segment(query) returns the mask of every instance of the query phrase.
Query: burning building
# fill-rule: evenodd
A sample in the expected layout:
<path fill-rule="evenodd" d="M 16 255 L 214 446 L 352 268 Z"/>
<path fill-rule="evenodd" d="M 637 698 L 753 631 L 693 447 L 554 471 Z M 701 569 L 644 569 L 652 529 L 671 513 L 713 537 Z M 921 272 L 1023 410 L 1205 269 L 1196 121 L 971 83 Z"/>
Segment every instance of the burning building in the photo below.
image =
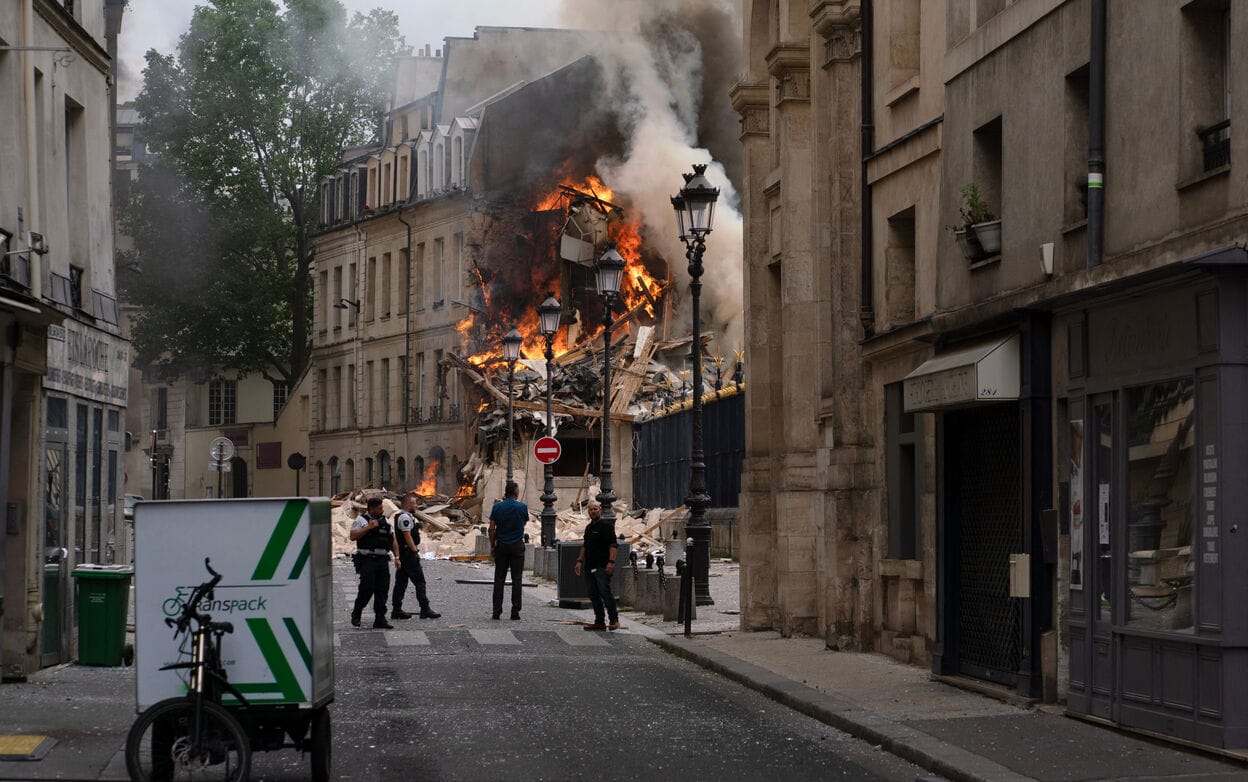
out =
<path fill-rule="evenodd" d="M 643 219 L 650 204 L 609 185 L 636 141 L 637 123 L 625 104 L 607 99 L 620 84 L 618 65 L 593 54 L 606 34 L 551 30 L 480 28 L 472 39 L 447 39 L 445 52 L 425 51 L 399 64 L 395 92 L 374 145 L 344 150 L 339 170 L 321 184 L 323 227 L 317 238 L 311 443 L 311 489 L 329 496 L 364 485 L 451 495 L 478 484 L 489 498 L 501 491 L 501 478 L 486 465 L 505 461 L 507 378 L 500 337 L 514 326 L 525 338 L 515 377 L 516 438 L 513 456 L 526 501 L 540 506 L 541 468 L 521 445 L 546 428 L 544 399 L 548 385 L 554 397 L 554 419 L 565 449 L 556 467 L 556 490 L 565 500 L 588 495 L 601 466 L 603 303 L 594 286 L 593 265 L 610 240 L 628 263 L 612 328 L 615 382 L 609 390 L 616 492 L 630 500 L 634 421 L 678 405 L 687 392 L 690 340 L 681 321 L 680 284 L 667 260 L 675 256 Z M 553 372 L 547 377 L 535 308 L 551 292 L 564 304 Z"/>

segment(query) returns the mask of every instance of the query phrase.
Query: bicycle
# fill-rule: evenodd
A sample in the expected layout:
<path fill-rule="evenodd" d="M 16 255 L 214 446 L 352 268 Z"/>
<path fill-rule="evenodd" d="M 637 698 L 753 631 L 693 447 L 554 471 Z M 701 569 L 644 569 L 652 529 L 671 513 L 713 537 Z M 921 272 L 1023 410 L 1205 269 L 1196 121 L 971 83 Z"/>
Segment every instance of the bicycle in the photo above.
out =
<path fill-rule="evenodd" d="M 238 719 L 221 704 L 222 693 L 230 693 L 245 709 L 247 700 L 229 681 L 222 665 L 221 644 L 223 635 L 234 632 L 231 622 L 213 622 L 211 616 L 196 610 L 204 599 L 212 600 L 214 588 L 222 578 L 205 558 L 205 566 L 213 578 L 197 586 L 184 603 L 177 618 L 165 618 L 165 624 L 174 629 L 174 638 L 190 631 L 191 659 L 162 666 L 160 670 L 186 670 L 190 672 L 187 695 L 162 700 L 143 711 L 130 730 L 125 744 L 125 757 L 128 774 L 138 782 L 170 782 L 187 779 L 241 782 L 249 777 L 251 750 L 247 734 Z"/>

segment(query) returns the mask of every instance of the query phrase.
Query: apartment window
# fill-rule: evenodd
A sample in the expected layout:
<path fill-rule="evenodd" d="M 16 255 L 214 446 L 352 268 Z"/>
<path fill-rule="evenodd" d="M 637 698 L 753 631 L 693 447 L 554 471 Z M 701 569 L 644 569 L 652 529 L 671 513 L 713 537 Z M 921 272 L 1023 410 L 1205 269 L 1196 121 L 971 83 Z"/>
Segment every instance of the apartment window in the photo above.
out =
<path fill-rule="evenodd" d="M 327 430 L 330 428 L 329 423 L 329 393 L 328 372 L 325 368 L 318 371 L 317 382 L 318 430 Z"/>
<path fill-rule="evenodd" d="M 463 179 L 462 163 L 463 159 L 463 137 L 455 137 L 452 143 L 452 182 L 457 185 L 462 183 Z"/>
<path fill-rule="evenodd" d="M 363 400 L 366 406 L 364 420 L 366 426 L 370 427 L 374 425 L 373 407 L 374 389 L 374 362 L 368 361 L 365 366 L 365 374 L 363 380 Z"/>
<path fill-rule="evenodd" d="M 64 187 L 66 200 L 68 235 L 68 248 L 71 258 L 86 258 L 89 251 L 87 187 L 86 131 L 83 107 L 66 95 L 64 110 L 64 152 L 65 174 Z M 80 302 L 74 306 L 81 308 Z"/>
<path fill-rule="evenodd" d="M 376 257 L 369 257 L 367 261 L 367 267 L 365 282 L 365 299 L 364 304 L 365 310 L 364 317 L 365 321 L 369 321 L 373 320 L 377 313 L 376 301 L 375 300 L 376 293 L 377 261 Z"/>
<path fill-rule="evenodd" d="M 885 251 L 885 266 L 886 282 L 884 294 L 886 299 L 885 306 L 888 322 L 894 327 L 913 322 L 916 313 L 915 296 L 915 258 L 916 252 L 915 223 L 916 209 L 912 206 L 889 218 Z"/>
<path fill-rule="evenodd" d="M 464 237 L 462 233 L 455 233 L 453 237 L 453 259 L 455 274 L 451 284 L 450 297 L 452 301 L 463 301 L 464 271 Z"/>
<path fill-rule="evenodd" d="M 347 276 L 345 283 L 346 292 L 344 296 L 353 302 L 359 302 L 358 287 L 357 266 L 354 262 L 348 265 Z M 346 306 L 348 326 L 355 327 L 359 313 L 355 306 Z"/>
<path fill-rule="evenodd" d="M 1003 199 L 1004 192 L 1002 139 L 1003 127 L 1002 118 L 999 116 L 975 130 L 973 141 L 973 180 L 991 212 L 1001 218 L 1004 212 Z"/>
<path fill-rule="evenodd" d="M 379 302 L 378 306 L 381 317 L 386 318 L 390 316 L 392 292 L 391 279 L 392 281 L 392 258 L 391 253 L 387 252 L 382 255 L 382 262 L 380 288 L 378 295 Z"/>
<path fill-rule="evenodd" d="M 332 305 L 337 300 L 329 301 L 329 278 L 328 271 L 323 271 L 319 273 L 316 294 L 316 301 L 321 302 L 321 308 L 322 317 L 319 331 L 323 334 L 327 331 L 330 319 L 333 316 Z"/>
<path fill-rule="evenodd" d="M 357 426 L 358 422 L 356 400 L 356 368 L 354 364 L 350 364 L 347 368 L 346 377 L 345 399 L 346 415 L 346 425 L 353 428 Z"/>
<path fill-rule="evenodd" d="M 392 167 L 390 163 L 386 163 L 384 166 L 383 183 L 383 194 L 378 202 L 388 203 L 392 200 L 391 196 L 392 192 Z"/>
<path fill-rule="evenodd" d="M 320 187 L 321 217 L 321 222 L 328 224 L 332 221 L 332 211 L 329 182 L 323 182 Z"/>
<path fill-rule="evenodd" d="M 343 371 L 341 366 L 334 366 L 332 376 L 332 383 L 330 387 L 330 413 L 327 419 L 328 429 L 338 429 L 343 427 L 343 395 L 342 391 Z"/>
<path fill-rule="evenodd" d="M 335 266 L 333 273 L 333 291 L 331 299 L 327 302 L 327 320 L 332 320 L 335 331 L 341 329 L 342 325 L 341 318 L 336 312 L 334 308 L 340 301 L 343 297 L 343 266 Z"/>
<path fill-rule="evenodd" d="M 411 288 L 412 276 L 410 262 L 410 255 L 408 249 L 402 248 L 399 253 L 401 267 L 400 274 L 402 282 L 401 289 L 401 295 L 399 298 L 397 311 L 399 315 L 406 315 L 408 308 L 408 298 L 411 294 Z"/>
<path fill-rule="evenodd" d="M 405 156 L 400 159 L 399 168 L 399 177 L 396 184 L 398 185 L 399 195 L 400 200 L 406 200 L 409 195 L 408 180 L 409 160 L 409 156 Z"/>
<path fill-rule="evenodd" d="M 421 352 L 416 354 L 416 398 L 414 408 L 417 414 L 416 419 L 418 422 L 423 415 L 425 403 L 425 354 Z"/>
<path fill-rule="evenodd" d="M 1230 164 L 1230 102 L 1231 98 L 1230 55 L 1230 0 L 1197 0 L 1183 6 L 1183 71 L 1182 112 L 1184 127 L 1194 130 L 1194 136 L 1187 136 L 1183 141 L 1185 169 L 1193 174 L 1217 169 Z"/>
<path fill-rule="evenodd" d="M 1087 218 L 1088 123 L 1089 107 L 1089 71 L 1086 65 L 1067 75 L 1065 82 L 1065 104 L 1066 108 L 1065 137 L 1065 153 L 1064 224 L 1072 225 Z"/>
<path fill-rule="evenodd" d="M 388 425 L 390 422 L 390 403 L 391 399 L 390 388 L 390 363 L 389 359 L 382 359 L 380 363 L 380 385 L 381 421 L 382 425 Z"/>
<path fill-rule="evenodd" d="M 237 385 L 235 380 L 215 379 L 209 382 L 209 426 L 216 426 L 227 425 L 236 423 L 237 401 Z"/>
<path fill-rule="evenodd" d="M 70 304 L 76 310 L 81 311 L 83 307 L 84 268 L 79 266 L 71 265 L 69 278 L 70 288 Z"/>
<path fill-rule="evenodd" d="M 153 424 L 152 428 L 163 432 L 168 429 L 168 388 L 164 386 L 156 387 L 156 392 L 153 399 L 153 413 L 152 418 Z"/>
<path fill-rule="evenodd" d="M 888 46 L 889 88 L 894 89 L 900 87 L 918 75 L 920 68 L 920 21 L 921 17 L 920 0 L 893 0 L 888 6 Z"/>
<path fill-rule="evenodd" d="M 441 307 L 445 302 L 444 273 L 446 260 L 445 255 L 445 241 L 441 238 L 434 240 L 434 248 L 432 293 L 435 297 L 434 308 Z"/>
<path fill-rule="evenodd" d="M 418 311 L 425 307 L 425 267 L 426 247 L 424 243 L 419 243 L 416 248 L 416 253 L 415 264 L 412 270 L 413 284 L 414 284 L 413 297 L 414 305 Z"/>
<path fill-rule="evenodd" d="M 289 397 L 289 387 L 286 383 L 276 382 L 273 385 L 273 419 L 276 420 Z"/>
<path fill-rule="evenodd" d="M 401 383 L 400 390 L 400 415 L 397 420 L 402 420 L 403 412 L 407 409 L 409 400 L 409 386 L 408 365 L 406 356 L 401 355 L 397 357 L 398 365 L 398 382 Z"/>
<path fill-rule="evenodd" d="M 922 488 L 921 441 L 922 437 L 918 419 L 915 414 L 904 411 L 902 382 L 885 385 L 886 422 L 886 461 L 888 500 L 888 558 L 908 560 L 921 559 L 919 504 Z"/>
<path fill-rule="evenodd" d="M 367 196 L 365 200 L 365 206 L 368 208 L 375 208 L 378 204 L 378 192 L 377 172 L 376 168 L 370 166 L 365 172 L 365 176 L 367 183 Z"/>

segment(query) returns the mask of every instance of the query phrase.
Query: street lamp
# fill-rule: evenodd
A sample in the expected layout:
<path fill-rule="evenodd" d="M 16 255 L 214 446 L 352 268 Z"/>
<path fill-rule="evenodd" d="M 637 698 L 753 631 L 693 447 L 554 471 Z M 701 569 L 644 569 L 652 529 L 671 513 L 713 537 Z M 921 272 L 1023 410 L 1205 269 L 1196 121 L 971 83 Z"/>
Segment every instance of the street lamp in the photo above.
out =
<path fill-rule="evenodd" d="M 603 408 L 602 431 L 602 460 L 600 493 L 597 498 L 602 508 L 602 519 L 614 525 L 615 518 L 613 506 L 616 499 L 612 484 L 610 432 L 611 382 L 610 377 L 613 318 L 612 306 L 614 298 L 618 293 L 626 264 L 616 249 L 615 242 L 608 242 L 604 252 L 595 268 L 595 277 L 598 291 L 604 301 L 602 321 L 604 328 Z"/>
<path fill-rule="evenodd" d="M 523 338 L 514 326 L 503 338 L 504 357 L 508 364 L 508 384 L 507 441 L 506 481 L 510 483 L 513 479 L 512 455 L 513 447 L 513 404 L 514 398 L 513 389 L 515 361 L 519 358 Z"/>
<path fill-rule="evenodd" d="M 552 361 L 554 357 L 553 346 L 553 339 L 559 328 L 561 317 L 561 303 L 550 292 L 538 308 L 539 320 L 539 329 L 545 340 L 546 378 L 546 436 L 554 437 L 553 415 L 552 411 L 553 377 Z M 557 515 L 553 504 L 558 499 L 554 492 L 553 479 L 553 463 L 547 462 L 544 466 L 544 484 L 542 497 L 543 507 L 541 514 L 541 544 L 543 548 L 550 548 L 554 546 Z"/>
<path fill-rule="evenodd" d="M 686 530 L 694 545 L 685 558 L 693 568 L 695 605 L 712 605 L 714 601 L 709 592 L 709 555 L 711 531 L 705 515 L 711 499 L 707 493 L 703 430 L 702 377 L 700 297 L 705 238 L 712 230 L 713 213 L 719 192 L 705 177 L 706 164 L 694 164 L 692 174 L 683 174 L 685 185 L 671 201 L 676 214 L 680 240 L 686 245 L 692 305 L 692 335 L 691 354 L 693 385 L 691 476 L 686 504 L 690 509 L 690 517 Z"/>

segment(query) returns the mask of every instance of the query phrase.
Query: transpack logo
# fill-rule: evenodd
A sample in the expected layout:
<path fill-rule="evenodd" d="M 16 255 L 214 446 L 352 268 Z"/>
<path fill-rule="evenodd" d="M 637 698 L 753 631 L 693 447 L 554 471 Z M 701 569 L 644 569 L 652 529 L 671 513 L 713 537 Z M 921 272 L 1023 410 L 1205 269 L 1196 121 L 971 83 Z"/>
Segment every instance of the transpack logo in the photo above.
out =
<path fill-rule="evenodd" d="M 204 598 L 197 607 L 198 612 L 212 614 L 256 613 L 267 611 L 267 596 L 220 597 Z M 183 610 L 187 599 L 191 597 L 197 587 L 191 586 L 176 586 L 173 595 L 162 602 L 162 612 L 169 617 L 178 616 Z M 232 589 L 228 586 L 218 586 L 217 589 Z"/>

